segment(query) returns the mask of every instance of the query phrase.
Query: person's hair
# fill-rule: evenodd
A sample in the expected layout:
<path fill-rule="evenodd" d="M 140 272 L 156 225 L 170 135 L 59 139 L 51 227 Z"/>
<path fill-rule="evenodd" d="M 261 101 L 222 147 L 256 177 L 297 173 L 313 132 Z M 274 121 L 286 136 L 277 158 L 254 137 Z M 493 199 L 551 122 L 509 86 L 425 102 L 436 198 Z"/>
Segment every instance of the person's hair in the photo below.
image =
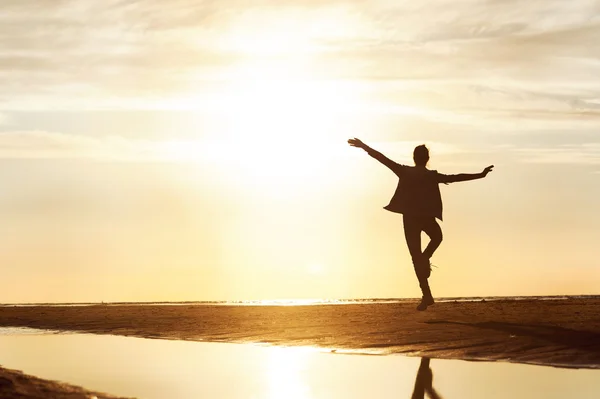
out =
<path fill-rule="evenodd" d="M 429 152 L 428 148 L 424 145 L 420 145 L 416 147 L 415 148 L 413 154 L 413 159 L 415 163 L 415 165 L 420 166 L 426 166 L 429 160 Z"/>

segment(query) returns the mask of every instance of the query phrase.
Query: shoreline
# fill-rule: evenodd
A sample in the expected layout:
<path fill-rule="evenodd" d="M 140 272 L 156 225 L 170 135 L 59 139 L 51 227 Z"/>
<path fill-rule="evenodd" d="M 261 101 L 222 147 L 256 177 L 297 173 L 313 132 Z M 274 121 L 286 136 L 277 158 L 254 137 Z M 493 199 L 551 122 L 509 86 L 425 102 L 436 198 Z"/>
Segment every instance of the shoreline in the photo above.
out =
<path fill-rule="evenodd" d="M 14 303 L 0 303 L 0 309 L 6 307 L 75 307 L 98 306 L 179 306 L 193 305 L 212 306 L 296 306 L 329 305 L 373 304 L 386 303 L 411 303 L 421 299 L 414 296 L 414 298 L 369 298 L 347 299 L 294 299 L 260 300 L 216 301 L 165 301 L 113 302 L 36 302 Z M 536 296 L 494 296 L 454 297 L 443 297 L 435 298 L 437 303 L 456 303 L 471 302 L 506 301 L 549 300 L 600 300 L 600 295 L 589 294 L 581 295 L 558 295 Z"/>
<path fill-rule="evenodd" d="M 84 333 L 105 334 L 164 339 L 215 342 L 248 343 L 287 346 L 311 346 L 332 350 L 336 353 L 357 352 L 384 354 L 399 354 L 449 359 L 499 361 L 572 368 L 600 368 L 600 298 L 557 301 L 533 300 L 505 300 L 478 302 L 441 302 L 431 307 L 425 312 L 415 312 L 415 302 L 330 305 L 264 306 L 183 305 L 179 306 L 145 305 L 0 307 L 0 327 L 23 327 Z"/>

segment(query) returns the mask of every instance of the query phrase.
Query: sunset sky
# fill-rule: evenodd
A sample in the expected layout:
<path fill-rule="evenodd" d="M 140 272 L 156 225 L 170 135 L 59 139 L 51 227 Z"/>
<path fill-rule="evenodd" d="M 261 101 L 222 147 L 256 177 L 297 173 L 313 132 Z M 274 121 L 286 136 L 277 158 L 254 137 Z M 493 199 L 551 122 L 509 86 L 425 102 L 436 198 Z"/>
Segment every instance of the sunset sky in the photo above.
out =
<path fill-rule="evenodd" d="M 432 261 L 436 266 L 430 283 L 435 296 L 600 294 L 600 0 L 477 1 L 473 0 L 402 2 L 395 1 L 259 0 L 169 1 L 3 0 L 0 6 L 0 303 L 33 302 L 230 300 L 296 298 L 420 297 L 420 293 L 403 236 L 401 216 L 383 210 L 396 187 L 397 177 L 362 151 L 347 145 L 346 140 L 356 136 L 398 162 L 410 164 L 413 146 L 424 143 L 431 149 L 430 167 L 443 173 L 478 172 L 491 163 L 497 167 L 486 179 L 443 186 L 445 239 Z"/>

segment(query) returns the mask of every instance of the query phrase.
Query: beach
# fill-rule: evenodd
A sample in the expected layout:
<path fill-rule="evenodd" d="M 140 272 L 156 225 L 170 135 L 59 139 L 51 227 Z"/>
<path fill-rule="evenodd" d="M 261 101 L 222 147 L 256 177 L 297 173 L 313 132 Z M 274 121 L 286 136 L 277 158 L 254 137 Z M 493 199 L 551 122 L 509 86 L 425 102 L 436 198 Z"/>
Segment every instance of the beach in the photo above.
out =
<path fill-rule="evenodd" d="M 135 305 L 51 306 L 5 306 L 0 309 L 0 326 L 27 327 L 42 329 L 177 340 L 252 343 L 291 346 L 310 346 L 341 353 L 386 354 L 396 353 L 435 358 L 474 360 L 495 360 L 567 367 L 600 368 L 600 298 L 582 299 L 536 300 L 491 300 L 475 302 L 440 302 L 423 312 L 414 311 L 416 302 L 378 303 L 331 305 L 287 306 Z"/>
<path fill-rule="evenodd" d="M 384 355 L 397 354 L 430 358 L 513 362 L 570 368 L 600 369 L 600 298 L 556 299 L 486 300 L 457 302 L 451 301 L 439 302 L 424 312 L 415 311 L 416 301 L 330 305 L 278 306 L 239 306 L 192 304 L 109 304 L 82 306 L 0 306 L 0 327 L 23 327 L 46 330 L 56 333 L 69 332 L 186 341 L 244 343 L 291 347 L 310 347 L 323 352 L 342 354 Z M 71 398 L 109 397 L 60 383 L 45 381 L 3 368 L 0 372 L 0 398 L 36 397 Z M 19 396 L 18 392 L 26 392 L 30 395 Z"/>

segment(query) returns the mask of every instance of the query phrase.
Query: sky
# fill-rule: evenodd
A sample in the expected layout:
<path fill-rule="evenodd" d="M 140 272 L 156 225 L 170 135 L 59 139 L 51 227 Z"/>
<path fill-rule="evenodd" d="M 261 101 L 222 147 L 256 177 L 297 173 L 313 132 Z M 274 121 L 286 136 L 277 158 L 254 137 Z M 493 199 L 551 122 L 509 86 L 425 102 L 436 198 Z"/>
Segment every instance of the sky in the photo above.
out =
<path fill-rule="evenodd" d="M 53 302 L 240 300 L 299 298 L 381 298 L 421 296 L 403 236 L 401 215 L 383 211 L 395 189 L 397 177 L 361 150 L 347 146 L 346 139 L 356 136 L 398 162 L 410 165 L 413 146 L 425 143 L 431 150 L 430 168 L 446 173 L 477 173 L 492 163 L 496 168 L 486 179 L 444 186 L 444 241 L 431 261 L 436 265 L 430 282 L 435 296 L 600 294 L 599 250 L 600 232 L 600 46 L 600 0 L 515 1 L 433 0 L 402 4 L 394 1 L 288 0 L 169 1 L 3 0 L 0 5 L 0 180 L 0 303 Z"/>

